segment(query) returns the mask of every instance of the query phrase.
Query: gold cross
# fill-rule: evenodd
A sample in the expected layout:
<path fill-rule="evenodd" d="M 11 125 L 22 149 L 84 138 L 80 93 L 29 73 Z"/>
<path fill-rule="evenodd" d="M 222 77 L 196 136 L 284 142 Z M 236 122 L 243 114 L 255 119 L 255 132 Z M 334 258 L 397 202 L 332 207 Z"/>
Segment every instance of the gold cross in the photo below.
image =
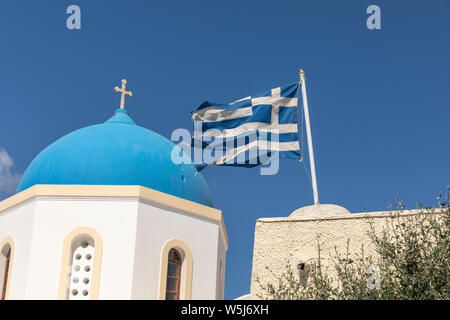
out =
<path fill-rule="evenodd" d="M 124 109 L 125 97 L 125 95 L 127 95 L 131 97 L 134 94 L 130 91 L 127 91 L 125 90 L 127 81 L 124 79 L 121 80 L 122 84 L 122 88 L 121 89 L 117 86 L 113 89 L 117 92 L 121 92 L 121 100 L 120 109 Z"/>

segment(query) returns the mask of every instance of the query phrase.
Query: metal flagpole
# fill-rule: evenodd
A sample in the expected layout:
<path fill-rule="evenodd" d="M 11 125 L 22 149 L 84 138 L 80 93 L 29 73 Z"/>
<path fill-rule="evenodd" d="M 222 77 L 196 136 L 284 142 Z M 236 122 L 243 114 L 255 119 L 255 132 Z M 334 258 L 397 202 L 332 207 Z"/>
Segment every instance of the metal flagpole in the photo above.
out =
<path fill-rule="evenodd" d="M 314 157 L 313 149 L 311 132 L 309 114 L 307 99 L 306 90 L 305 79 L 305 75 L 304 71 L 300 68 L 299 74 L 300 78 L 300 82 L 302 89 L 303 106 L 305 119 L 308 147 L 310 163 L 311 175 L 313 192 L 314 200 L 314 204 L 317 205 L 319 204 L 319 199 L 317 187 L 316 175 Z"/>

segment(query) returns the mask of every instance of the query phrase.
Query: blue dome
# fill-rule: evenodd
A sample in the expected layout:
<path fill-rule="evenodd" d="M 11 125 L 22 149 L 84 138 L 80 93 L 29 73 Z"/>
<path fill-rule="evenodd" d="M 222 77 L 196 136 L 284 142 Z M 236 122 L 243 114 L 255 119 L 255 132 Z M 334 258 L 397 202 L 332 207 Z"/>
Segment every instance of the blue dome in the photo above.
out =
<path fill-rule="evenodd" d="M 196 168 L 184 154 L 185 163 L 175 164 L 171 158 L 172 149 L 175 145 L 169 140 L 154 132 L 136 125 L 124 109 L 118 109 L 113 117 L 104 123 L 83 128 L 70 133 L 59 139 L 43 150 L 30 164 L 23 175 L 16 192 L 22 191 L 36 184 L 120 185 L 138 185 L 146 187 L 205 205 L 212 206 L 209 190 L 203 177 L 200 173 L 196 174 Z"/>

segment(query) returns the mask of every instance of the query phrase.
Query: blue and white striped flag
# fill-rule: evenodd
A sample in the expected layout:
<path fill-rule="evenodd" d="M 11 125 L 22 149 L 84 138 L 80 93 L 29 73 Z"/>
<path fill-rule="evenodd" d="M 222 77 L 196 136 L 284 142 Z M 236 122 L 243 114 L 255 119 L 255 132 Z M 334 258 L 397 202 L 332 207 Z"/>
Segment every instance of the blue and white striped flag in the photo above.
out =
<path fill-rule="evenodd" d="M 279 87 L 226 104 L 211 103 L 206 101 L 191 113 L 194 123 L 194 134 L 192 143 L 195 151 L 200 149 L 203 153 L 212 155 L 207 159 L 203 158 L 202 164 L 196 164 L 199 169 L 209 165 L 219 165 L 252 167 L 269 162 L 274 157 L 300 159 L 300 149 L 298 136 L 297 113 L 298 100 L 297 96 L 299 84 L 296 83 Z"/>

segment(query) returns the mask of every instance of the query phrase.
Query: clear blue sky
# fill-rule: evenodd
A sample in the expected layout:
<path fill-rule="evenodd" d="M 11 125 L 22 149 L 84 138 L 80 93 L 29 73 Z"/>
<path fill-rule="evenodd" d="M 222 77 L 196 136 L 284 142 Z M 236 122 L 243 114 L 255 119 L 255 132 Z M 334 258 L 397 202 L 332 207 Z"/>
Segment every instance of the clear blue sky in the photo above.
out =
<path fill-rule="evenodd" d="M 135 95 L 127 101 L 127 107 L 135 123 L 169 137 L 175 128 L 193 128 L 189 112 L 205 100 L 228 102 L 268 89 L 296 81 L 299 66 L 306 71 L 308 96 L 321 202 L 341 205 L 353 212 L 383 210 L 396 197 L 401 197 L 412 208 L 416 202 L 428 205 L 435 204 L 436 187 L 445 188 L 450 181 L 449 159 L 450 2 L 446 0 L 426 1 L 268 1 L 264 0 L 228 1 L 114 1 L 46 0 L 34 1 L 10 0 L 0 2 L 0 150 L 5 149 L 14 162 L 8 175 L 21 174 L 41 150 L 60 137 L 76 129 L 105 121 L 112 115 L 119 102 L 119 96 L 112 90 L 124 76 Z M 207 168 L 203 172 L 212 194 L 215 206 L 223 211 L 230 239 L 226 275 L 226 298 L 234 298 L 249 291 L 255 221 L 261 217 L 287 216 L 297 208 L 312 204 L 311 188 L 302 164 L 294 160 L 282 160 L 279 174 L 272 176 L 260 176 L 258 168 L 249 169 L 226 167 Z M 73 3 L 81 7 L 81 31 L 69 31 L 66 27 L 66 8 Z M 373 3 L 381 7 L 381 30 L 368 30 L 366 8 Z M 0 200 L 8 195 L 0 190 Z"/>

